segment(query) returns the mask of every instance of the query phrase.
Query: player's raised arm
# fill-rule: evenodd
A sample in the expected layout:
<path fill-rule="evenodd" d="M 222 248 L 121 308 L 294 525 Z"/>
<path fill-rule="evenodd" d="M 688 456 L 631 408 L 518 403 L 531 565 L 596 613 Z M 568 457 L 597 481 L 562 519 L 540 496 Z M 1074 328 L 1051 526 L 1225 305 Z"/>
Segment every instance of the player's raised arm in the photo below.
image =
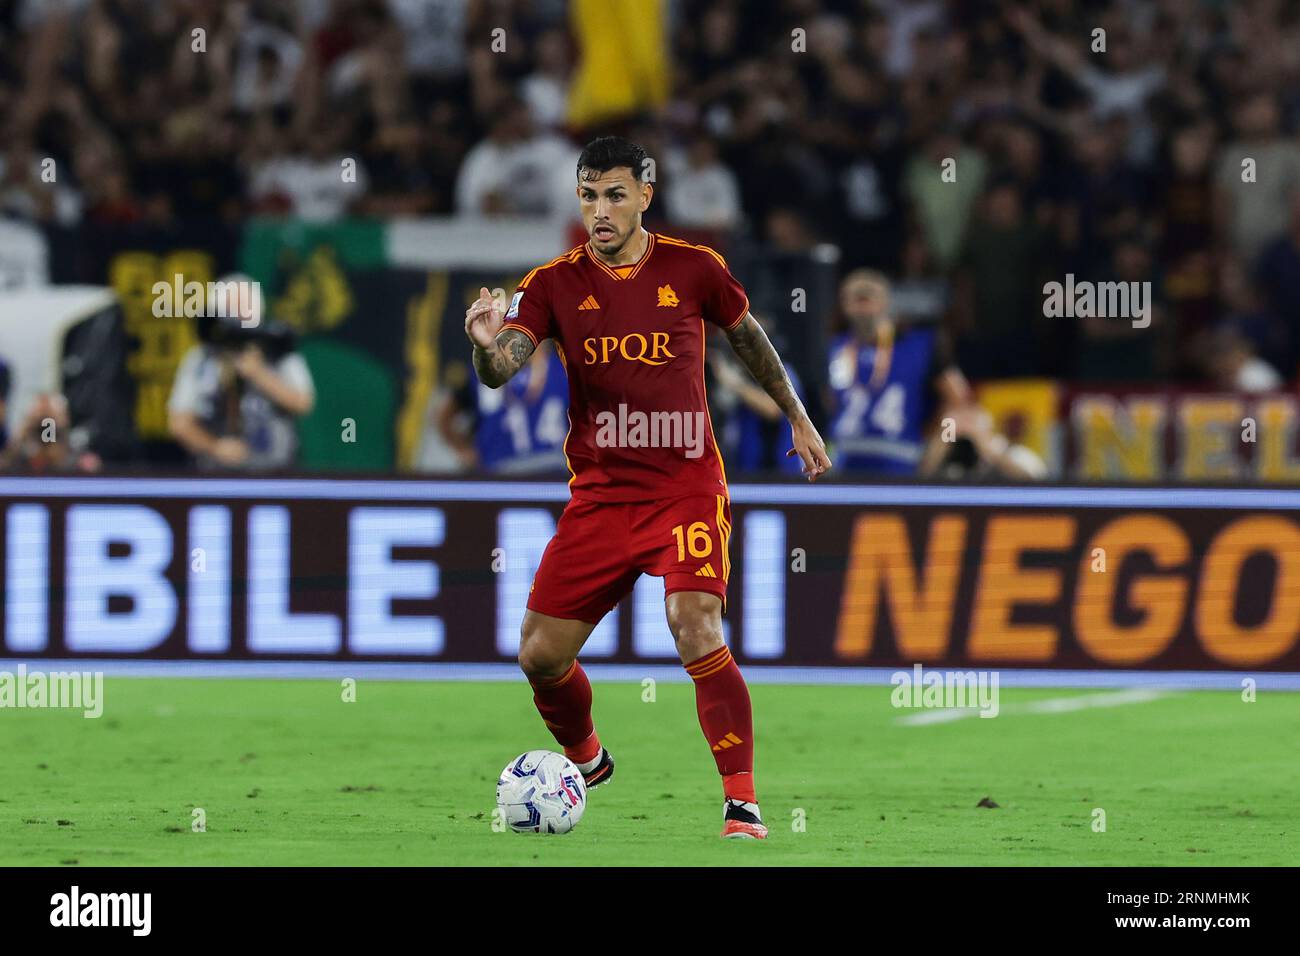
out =
<path fill-rule="evenodd" d="M 746 313 L 745 318 L 725 333 L 735 352 L 757 382 L 775 402 L 790 422 L 794 447 L 788 454 L 798 454 L 804 465 L 804 472 L 812 482 L 832 466 L 820 434 L 812 423 L 796 393 L 782 361 L 760 324 L 750 313 Z"/>
<path fill-rule="evenodd" d="M 493 298 L 487 288 L 483 287 L 477 300 L 466 311 L 465 331 L 473 344 L 473 365 L 480 381 L 491 388 L 500 387 L 522 368 L 536 348 L 534 342 L 523 332 L 513 328 L 503 329 L 504 318 L 500 306 Z"/>

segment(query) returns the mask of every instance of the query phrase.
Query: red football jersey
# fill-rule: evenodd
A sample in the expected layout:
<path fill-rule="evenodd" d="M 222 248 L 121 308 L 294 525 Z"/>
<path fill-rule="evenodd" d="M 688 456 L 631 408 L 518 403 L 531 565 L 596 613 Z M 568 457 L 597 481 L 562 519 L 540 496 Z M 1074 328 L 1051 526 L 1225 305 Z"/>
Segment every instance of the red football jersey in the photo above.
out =
<path fill-rule="evenodd" d="M 725 476 L 708 412 L 704 373 L 706 322 L 728 330 L 739 324 L 750 309 L 747 296 L 720 256 L 710 248 L 651 233 L 641 260 L 631 266 L 611 267 L 597 259 L 586 243 L 528 274 L 515 292 L 503 327 L 520 330 L 536 343 L 548 337 L 555 339 L 568 375 L 570 429 L 564 450 L 572 475 L 570 486 L 573 497 L 614 503 L 683 496 L 726 494 Z"/>

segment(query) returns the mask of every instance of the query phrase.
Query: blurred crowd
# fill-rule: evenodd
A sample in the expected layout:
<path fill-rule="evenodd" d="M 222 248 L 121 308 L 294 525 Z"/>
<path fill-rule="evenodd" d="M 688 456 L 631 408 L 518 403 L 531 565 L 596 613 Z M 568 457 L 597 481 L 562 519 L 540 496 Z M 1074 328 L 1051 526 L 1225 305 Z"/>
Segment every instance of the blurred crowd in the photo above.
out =
<path fill-rule="evenodd" d="M 0 215 L 38 222 L 154 222 L 283 214 L 319 221 L 350 215 L 573 216 L 572 167 L 580 144 L 598 132 L 617 131 L 643 143 L 659 165 L 650 228 L 711 231 L 795 252 L 835 244 L 842 281 L 864 268 L 890 291 L 890 326 L 938 326 L 952 364 L 968 379 L 1044 376 L 1095 382 L 1205 385 L 1232 391 L 1266 391 L 1295 381 L 1300 358 L 1300 4 L 1294 0 L 1005 0 L 666 0 L 668 98 L 592 129 L 573 125 L 568 98 L 581 47 L 570 3 L 555 0 L 0 0 Z M 1066 277 L 1152 283 L 1151 327 L 1098 318 L 1066 321 L 1043 316 L 1043 285 Z M 820 318 L 831 337 L 858 334 L 843 290 L 836 310 Z M 54 189 L 40 179 L 45 157 L 63 170 Z M 337 173 L 344 159 L 356 160 L 353 177 Z"/>

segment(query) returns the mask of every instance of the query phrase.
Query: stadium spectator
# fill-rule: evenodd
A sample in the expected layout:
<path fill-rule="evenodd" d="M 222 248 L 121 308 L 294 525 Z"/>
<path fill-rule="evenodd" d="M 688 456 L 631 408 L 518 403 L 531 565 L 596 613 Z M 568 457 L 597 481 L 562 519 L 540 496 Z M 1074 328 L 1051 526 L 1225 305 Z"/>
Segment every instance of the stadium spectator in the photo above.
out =
<path fill-rule="evenodd" d="M 957 270 L 957 313 L 960 317 L 956 339 L 957 355 L 964 370 L 975 378 L 1022 377 L 1045 371 L 1045 335 L 1039 335 L 1042 322 L 1042 284 L 1052 262 L 1049 238 L 1027 213 L 1023 197 L 1015 181 L 1007 179 L 996 181 L 981 199 L 978 214 L 971 225 Z"/>
<path fill-rule="evenodd" d="M 890 75 L 896 78 L 907 76 L 917 63 L 914 53 L 913 38 L 924 29 L 938 26 L 944 21 L 944 7 L 938 0 L 874 0 L 873 6 L 883 17 L 887 26 L 888 45 L 885 60 L 885 66 Z"/>
<path fill-rule="evenodd" d="M 290 215 L 311 222 L 326 222 L 339 219 L 362 200 L 369 186 L 369 177 L 361 158 L 344 150 L 349 126 L 335 116 L 320 121 L 303 139 L 301 151 L 292 155 L 272 158 L 254 167 L 249 184 L 250 200 L 261 205 L 279 196 Z"/>
<path fill-rule="evenodd" d="M 903 242 L 901 253 L 901 273 L 892 285 L 890 298 L 896 317 L 901 321 L 913 321 L 923 324 L 940 322 L 948 312 L 951 300 L 951 289 L 949 279 L 934 267 L 929 257 L 928 248 L 920 236 L 914 230 Z"/>
<path fill-rule="evenodd" d="M 488 138 L 470 149 L 461 168 L 456 186 L 457 211 L 465 215 L 563 217 L 571 215 L 574 197 L 576 163 L 579 150 L 566 140 L 553 134 L 536 132 L 528 107 L 522 100 L 510 95 L 497 107 Z"/>
<path fill-rule="evenodd" d="M 900 246 L 907 226 L 907 210 L 902 191 L 902 169 L 908 155 L 904 137 L 906 117 L 899 104 L 892 100 L 888 83 L 879 74 L 855 68 L 837 104 L 827 104 L 827 125 L 841 134 L 826 145 L 835 165 L 839 214 L 834 220 L 834 237 L 842 248 L 842 264 L 846 270 L 867 266 L 890 272 L 900 268 Z"/>
<path fill-rule="evenodd" d="M 708 351 L 709 368 L 713 374 L 713 384 L 708 393 L 711 402 L 716 404 L 722 424 L 718 438 L 724 450 L 724 459 L 740 471 L 779 471 L 793 475 L 801 474 L 803 466 L 798 456 L 788 455 L 791 446 L 789 429 L 785 416 L 775 402 L 723 349 Z M 801 402 L 806 402 L 807 397 L 796 369 L 788 362 L 782 361 L 793 387 Z M 781 354 L 783 344 L 773 321 L 755 316 L 769 336 L 778 336 L 774 343 Z"/>
<path fill-rule="evenodd" d="M 1214 386 L 1225 391 L 1249 394 L 1273 391 L 1281 388 L 1284 382 L 1280 374 L 1264 360 L 1255 354 L 1253 345 L 1248 337 L 1237 327 L 1231 324 L 1225 324 L 1217 329 L 1209 339 L 1206 357 L 1207 372 Z"/>
<path fill-rule="evenodd" d="M 817 241 L 813 226 L 804 212 L 796 206 L 775 205 L 769 211 L 763 224 L 763 234 L 766 241 L 776 254 L 791 256 L 806 256 L 816 247 Z"/>
<path fill-rule="evenodd" d="M 991 415 L 973 402 L 950 412 L 953 441 L 945 441 L 942 432 L 931 439 L 919 469 L 920 475 L 951 480 L 991 480 L 1008 478 L 1016 480 L 1038 480 L 1047 477 L 1047 467 L 1041 456 L 1023 444 L 1014 443 L 995 431 Z"/>
<path fill-rule="evenodd" d="M 292 33 L 271 24 L 252 22 L 239 36 L 232 79 L 232 106 L 241 113 L 254 114 L 290 107 L 304 53 L 301 45 Z"/>
<path fill-rule="evenodd" d="M 415 471 L 438 474 L 454 474 L 475 468 L 478 464 L 478 452 L 474 440 L 475 406 L 471 371 L 466 361 L 448 363 L 443 382 L 434 391 L 427 404 L 414 465 Z"/>
<path fill-rule="evenodd" d="M 414 75 L 434 79 L 452 80 L 464 72 L 466 65 L 465 36 L 475 8 L 485 5 L 473 0 L 389 0 L 389 10 L 399 25 L 405 41 L 405 65 Z M 338 19 L 345 20 L 345 14 L 341 14 Z"/>
<path fill-rule="evenodd" d="M 106 156 L 97 164 L 90 158 L 94 149 L 87 147 L 87 161 L 78 163 L 78 174 L 81 181 L 86 183 L 86 221 L 103 225 L 127 225 L 140 221 L 144 214 L 144 207 L 135 194 L 128 179 L 125 165 L 114 158 Z"/>
<path fill-rule="evenodd" d="M 180 363 L 167 406 L 171 433 L 203 469 L 258 470 L 287 468 L 296 461 L 297 443 L 295 419 L 309 414 L 315 403 L 315 386 L 307 363 L 293 347 L 291 333 L 256 314 L 256 300 L 242 298 L 237 315 L 216 318 L 200 325 L 201 342 L 189 350 Z M 240 280 L 236 275 L 222 281 Z M 258 324 L 245 327 L 250 320 Z"/>
<path fill-rule="evenodd" d="M 490 472 L 518 474 L 531 473 L 564 473 L 566 466 L 563 448 L 569 429 L 567 414 L 569 402 L 568 379 L 558 352 L 547 339 L 536 350 L 525 367 L 502 388 L 491 389 L 479 382 L 475 391 L 477 417 L 474 438 L 478 466 Z"/>
<path fill-rule="evenodd" d="M 499 389 L 490 389 L 458 368 L 454 384 L 433 402 L 430 428 L 423 439 L 420 470 L 448 473 L 475 468 L 497 473 L 522 474 L 565 474 L 567 466 L 563 448 L 569 430 L 567 374 L 560 355 L 549 340 L 544 340 L 517 375 Z"/>
<path fill-rule="evenodd" d="M 428 146 L 423 158 L 427 164 L 425 170 L 433 185 L 434 212 L 438 214 L 451 214 L 454 209 L 455 186 L 462 158 L 469 146 L 470 136 L 466 124 L 461 121 L 462 114 L 459 106 L 444 99 L 433 99 L 422 117 L 428 129 Z"/>
<path fill-rule="evenodd" d="M 706 116 L 706 124 L 727 130 L 721 154 L 724 162 L 738 176 L 744 208 L 751 223 L 763 223 L 774 206 L 798 206 L 811 216 L 829 222 L 835 214 L 836 185 L 830 158 L 804 137 L 805 131 L 799 123 L 796 112 L 806 108 L 806 90 L 800 90 L 795 72 L 775 67 L 771 75 L 765 75 L 762 65 L 754 61 L 737 68 L 733 81 L 748 92 L 733 91 L 728 105 L 719 107 Z"/>
<path fill-rule="evenodd" d="M 922 149 L 909 159 L 904 174 L 906 194 L 927 241 L 930 255 L 941 268 L 947 269 L 954 265 L 961 253 L 971 213 L 983 189 L 988 172 L 988 161 L 982 151 L 963 142 L 954 129 L 946 129 L 929 138 Z"/>
<path fill-rule="evenodd" d="M 240 169 L 226 158 L 237 135 L 233 123 L 220 119 L 205 107 L 197 107 L 172 116 L 165 126 L 159 153 L 142 165 L 141 179 L 146 189 L 146 199 L 156 208 L 166 208 L 168 217 L 186 222 L 235 221 L 241 212 L 245 186 Z M 311 188 L 305 181 L 298 188 Z M 334 178 L 339 179 L 336 164 Z M 303 209 L 303 215 L 313 210 Z"/>
<path fill-rule="evenodd" d="M 376 132 L 367 156 L 367 169 L 371 172 L 372 186 L 370 194 L 363 201 L 362 208 L 366 214 L 379 217 L 423 215 L 434 212 L 438 207 L 441 184 L 434 170 L 435 162 L 430 154 L 428 134 L 422 125 L 409 119 L 386 124 Z"/>
<path fill-rule="evenodd" d="M 80 435 L 73 427 L 66 398 L 59 394 L 40 394 L 32 402 L 17 431 L 0 456 L 0 470 L 18 473 L 42 474 L 75 472 L 92 473 L 101 469 L 102 462 L 99 456 L 85 448 Z"/>
<path fill-rule="evenodd" d="M 1161 285 L 1154 274 L 1154 263 L 1150 246 L 1135 234 L 1116 242 L 1110 267 L 1095 274 L 1107 281 L 1117 281 L 1150 292 L 1144 297 L 1149 313 L 1145 318 L 1137 316 L 1138 301 L 1130 300 L 1128 314 L 1092 315 L 1077 319 L 1079 333 L 1074 348 L 1073 375 L 1079 379 L 1096 382 L 1153 382 L 1170 366 L 1170 330 L 1160 298 Z"/>
<path fill-rule="evenodd" d="M 840 285 L 840 307 L 849 328 L 831 344 L 829 360 L 830 436 L 834 444 L 838 467 L 845 471 L 895 475 L 916 474 L 926 443 L 940 411 L 965 405 L 971 400 L 969 384 L 953 362 L 944 334 L 938 328 L 896 323 L 891 309 L 889 280 L 882 274 L 867 270 L 854 270 Z"/>
<path fill-rule="evenodd" d="M 1146 102 L 1165 86 L 1166 69 L 1159 62 L 1153 63 L 1138 42 L 1139 30 L 1113 24 L 1103 37 L 1096 36 L 1093 31 L 1081 32 L 1070 39 L 1052 34 L 1023 6 L 1009 7 L 1006 19 L 1026 42 L 1033 52 L 1058 69 L 1086 93 L 1092 114 L 1100 122 L 1119 116 L 1129 121 L 1129 128 L 1137 127 L 1129 142 L 1127 154 L 1135 158 L 1144 158 L 1150 155 L 1154 137 L 1146 122 Z M 1100 39 L 1105 46 L 1096 52 L 1105 53 L 1091 61 L 1079 48 L 1088 41 L 1095 44 Z"/>
<path fill-rule="evenodd" d="M 567 34 L 563 30 L 553 29 L 542 33 L 536 40 L 536 68 L 520 82 L 520 93 L 538 127 L 555 133 L 564 127 L 568 110 L 568 89 L 572 65 Z"/>
<path fill-rule="evenodd" d="M 1071 125 L 1068 141 L 1074 166 L 1062 178 L 1061 238 L 1069 271 L 1080 274 L 1104 270 L 1109 264 L 1115 242 L 1140 230 L 1146 218 L 1152 191 L 1146 175 L 1123 156 L 1123 142 L 1126 126 L 1121 120 L 1103 124 L 1083 121 Z"/>
<path fill-rule="evenodd" d="M 667 199 L 668 219 L 675 225 L 691 228 L 729 230 L 740 226 L 742 215 L 739 191 L 734 174 L 719 160 L 716 144 L 709 137 L 697 137 L 686 150 L 669 152 L 667 170 L 672 183 Z"/>
<path fill-rule="evenodd" d="M 11 145 L 4 155 L 0 155 L 0 215 L 51 225 L 68 225 L 77 221 L 81 216 L 82 199 L 78 192 L 57 179 L 58 166 L 51 157 L 38 155 L 30 142 L 18 142 Z"/>
<path fill-rule="evenodd" d="M 1014 183 L 1020 196 L 1026 214 L 1034 226 L 1042 230 L 1050 230 L 1056 224 L 1059 196 L 1045 165 L 1043 139 L 1035 128 L 1023 122 L 1010 122 L 999 126 L 995 140 L 996 152 L 993 160 L 998 174 L 997 181 Z"/>
<path fill-rule="evenodd" d="M 1204 330 L 1193 342 L 1203 351 L 1214 348 L 1207 340 L 1225 328 L 1233 330 L 1245 338 L 1252 353 L 1264 357 L 1274 368 L 1295 371 L 1286 364 L 1292 348 L 1293 334 L 1292 323 L 1283 318 L 1288 313 L 1278 312 L 1236 258 L 1228 258 L 1223 261 L 1218 274 L 1220 296 L 1224 309 L 1221 319 L 1214 328 Z M 1198 354 L 1198 372 L 1203 372 L 1203 354 Z"/>
<path fill-rule="evenodd" d="M 1234 116 L 1237 138 L 1226 144 L 1219 153 L 1215 178 L 1217 190 L 1218 224 L 1221 243 L 1251 267 L 1264 247 L 1286 231 L 1291 204 L 1300 190 L 1300 145 L 1282 133 L 1280 112 L 1276 97 L 1270 92 L 1258 92 L 1242 104 Z"/>

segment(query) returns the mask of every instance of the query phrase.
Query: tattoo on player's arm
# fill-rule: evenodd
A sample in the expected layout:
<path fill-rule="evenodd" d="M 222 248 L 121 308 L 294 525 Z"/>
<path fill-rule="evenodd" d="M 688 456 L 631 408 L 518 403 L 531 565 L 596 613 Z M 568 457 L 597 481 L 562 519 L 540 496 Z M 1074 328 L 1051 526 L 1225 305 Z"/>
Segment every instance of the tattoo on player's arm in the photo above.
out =
<path fill-rule="evenodd" d="M 535 346 L 528 336 L 516 329 L 504 329 L 499 333 L 493 346 L 487 349 L 476 346 L 473 351 L 473 362 L 475 370 L 481 382 L 491 388 L 499 387 L 509 380 L 524 365 L 535 350 Z"/>
<path fill-rule="evenodd" d="M 751 313 L 747 313 L 744 319 L 734 328 L 725 332 L 736 354 L 754 378 L 777 404 L 789 420 L 793 421 L 806 414 L 780 358 L 763 329 Z"/>

